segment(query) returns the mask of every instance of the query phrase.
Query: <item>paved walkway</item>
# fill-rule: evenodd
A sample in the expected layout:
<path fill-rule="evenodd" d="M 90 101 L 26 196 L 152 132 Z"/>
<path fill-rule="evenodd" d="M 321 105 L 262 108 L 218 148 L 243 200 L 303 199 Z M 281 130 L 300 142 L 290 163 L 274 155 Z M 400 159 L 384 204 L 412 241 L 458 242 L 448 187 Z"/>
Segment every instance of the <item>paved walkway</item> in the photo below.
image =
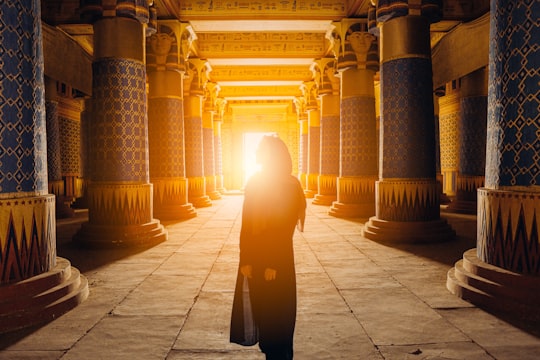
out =
<path fill-rule="evenodd" d="M 445 287 L 446 273 L 467 249 L 475 246 L 475 216 L 445 215 L 460 236 L 456 241 L 444 244 L 387 246 L 360 237 L 362 223 L 327 216 L 327 207 L 309 204 L 305 232 L 296 234 L 295 245 L 298 280 L 298 311 L 295 341 L 295 360 L 339 359 L 501 359 L 539 359 L 540 338 L 506 322 L 450 294 Z M 213 207 L 198 209 L 198 217 L 182 222 L 165 224 L 169 232 L 169 240 L 139 253 L 116 250 L 80 250 L 68 241 L 81 222 L 76 219 L 58 221 L 58 253 L 69 260 L 87 276 L 90 286 L 90 297 L 78 307 L 45 326 L 10 335 L 0 335 L 0 359 L 122 360 L 179 359 L 264 359 L 257 347 L 243 347 L 228 343 L 229 321 L 237 263 L 242 196 L 235 195 L 214 201 Z"/>

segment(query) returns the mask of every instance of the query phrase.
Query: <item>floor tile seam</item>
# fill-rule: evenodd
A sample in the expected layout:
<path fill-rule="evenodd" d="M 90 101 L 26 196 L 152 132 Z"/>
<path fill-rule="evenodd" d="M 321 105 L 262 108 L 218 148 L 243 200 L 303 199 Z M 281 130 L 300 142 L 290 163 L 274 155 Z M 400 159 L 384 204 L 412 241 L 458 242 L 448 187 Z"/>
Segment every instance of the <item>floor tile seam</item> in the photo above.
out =
<path fill-rule="evenodd" d="M 174 346 L 176 342 L 180 336 L 186 324 L 189 319 L 190 315 L 194 308 L 202 293 L 206 283 L 215 266 L 216 261 L 222 253 L 227 241 L 231 235 L 234 226 L 230 226 L 228 236 L 222 241 L 220 250 L 218 251 L 206 276 L 199 289 L 197 294 L 194 298 L 192 303 L 186 314 L 183 322 L 174 339 L 168 352 L 169 355 L 173 351 L 175 351 Z M 235 219 L 232 223 L 234 224 L 239 215 L 237 212 Z M 214 214 L 209 220 L 213 219 L 216 214 Z"/>
<path fill-rule="evenodd" d="M 69 352 L 72 349 L 93 330 L 97 326 L 105 319 L 111 316 L 115 316 L 114 313 L 115 309 L 127 299 L 136 289 L 140 287 L 142 283 L 152 275 L 162 264 L 158 264 L 160 265 L 155 268 L 140 281 L 136 286 L 132 288 L 124 294 L 124 296 L 114 303 L 108 312 L 107 312 L 96 321 L 90 328 L 86 329 L 84 333 L 80 337 L 74 341 L 68 349 L 66 349 L 64 353 L 58 360 L 60 360 L 66 356 Z"/>
<path fill-rule="evenodd" d="M 349 239 L 345 238 L 345 242 L 346 241 L 353 246 L 371 262 L 376 267 L 381 269 L 394 282 L 404 289 L 414 297 L 431 309 L 447 324 L 452 328 L 456 329 L 460 333 L 466 338 L 470 340 L 470 337 L 452 323 L 445 318 L 434 309 L 425 301 L 412 291 L 409 287 L 405 285 L 390 272 L 382 266 L 381 266 L 370 256 L 353 244 Z M 325 271 L 326 275 L 327 275 L 345 303 L 352 313 L 356 320 L 372 343 L 376 346 L 373 338 L 369 334 L 367 330 L 363 325 L 361 321 L 348 302 L 345 295 L 341 292 L 346 290 L 345 289 L 341 289 L 332 277 L 326 270 L 326 268 L 319 257 L 316 252 L 312 250 L 319 263 Z"/>
<path fill-rule="evenodd" d="M 468 335 L 461 329 L 451 322 L 445 317 L 435 308 L 431 306 L 428 302 L 423 299 L 417 294 L 408 286 L 399 280 L 393 273 L 388 270 L 383 266 L 379 265 L 373 258 L 357 247 L 357 249 L 367 257 L 371 261 L 378 267 L 382 269 L 391 279 L 405 289 L 414 297 L 425 305 L 429 308 L 435 313 L 450 327 L 455 329 L 465 337 L 473 341 L 469 335 Z M 354 246 L 356 246 L 351 243 L 349 239 L 346 240 Z M 363 238 L 367 241 L 371 241 L 370 240 Z M 485 349 L 478 344 L 481 348 L 485 350 Z"/>
<path fill-rule="evenodd" d="M 364 333 L 378 353 L 382 358 L 382 355 L 379 350 L 376 346 L 373 339 L 369 334 L 366 329 L 360 321 L 356 314 L 338 287 L 334 280 L 326 271 L 325 267 L 322 265 L 320 260 L 316 253 L 312 248 L 309 242 L 304 239 L 307 243 L 307 245 L 317 260 L 319 266 L 323 269 L 326 276 L 334 288 L 338 293 L 343 302 L 348 310 L 349 313 L 353 316 L 355 320 L 362 329 Z"/>
<path fill-rule="evenodd" d="M 485 348 L 473 340 L 471 339 L 469 340 L 459 340 L 451 341 L 431 342 L 427 342 L 405 343 L 390 343 L 392 344 L 380 343 L 376 344 L 377 347 L 407 347 L 412 346 L 441 345 L 446 344 L 450 345 L 457 344 L 471 344 L 475 345 L 482 350 L 488 355 L 495 359 Z"/>

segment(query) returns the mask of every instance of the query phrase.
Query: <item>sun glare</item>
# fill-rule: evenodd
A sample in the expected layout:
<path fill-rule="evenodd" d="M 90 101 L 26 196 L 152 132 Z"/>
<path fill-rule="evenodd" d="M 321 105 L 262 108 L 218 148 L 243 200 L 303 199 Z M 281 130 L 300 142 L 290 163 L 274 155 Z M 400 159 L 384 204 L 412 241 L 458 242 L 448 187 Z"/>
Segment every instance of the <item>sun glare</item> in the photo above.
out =
<path fill-rule="evenodd" d="M 259 170 L 260 166 L 256 161 L 256 151 L 259 144 L 263 136 L 267 135 L 271 135 L 274 133 L 258 132 L 243 133 L 243 170 L 244 176 L 243 181 L 243 185 L 245 185 L 248 179 Z"/>

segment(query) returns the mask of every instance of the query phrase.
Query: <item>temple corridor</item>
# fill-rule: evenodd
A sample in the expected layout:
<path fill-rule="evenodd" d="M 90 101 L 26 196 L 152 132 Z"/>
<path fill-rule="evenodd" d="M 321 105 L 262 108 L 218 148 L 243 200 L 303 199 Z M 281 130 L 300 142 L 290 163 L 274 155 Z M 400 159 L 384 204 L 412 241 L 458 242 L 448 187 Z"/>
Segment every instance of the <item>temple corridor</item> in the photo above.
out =
<path fill-rule="evenodd" d="M 296 203 L 308 201 L 307 231 L 295 234 L 299 300 L 295 358 L 303 359 L 537 359 L 540 348 L 540 15 L 540 0 L 9 0 L 0 2 L 0 359 L 179 359 L 262 358 L 258 349 L 230 345 L 228 331 L 237 262 L 241 206 L 246 179 L 255 167 L 253 154 L 262 134 L 277 135 L 288 149 Z M 268 185 L 256 205 L 265 213 L 273 206 L 278 217 L 302 219 L 303 213 L 274 203 L 289 190 L 277 186 L 272 171 L 261 174 Z M 292 268 L 292 259 L 277 252 L 271 239 L 251 247 Z M 277 335 L 291 334 L 293 306 L 282 312 L 290 320 Z M 263 275 L 273 278 L 278 268 L 266 267 Z M 259 325 L 275 313 L 264 311 Z M 276 299 L 271 295 L 253 298 Z"/>
<path fill-rule="evenodd" d="M 446 287 L 447 272 L 467 249 L 476 246 L 476 216 L 442 213 L 458 234 L 454 241 L 428 244 L 388 245 L 361 237 L 364 220 L 351 221 L 327 215 L 328 206 L 313 205 L 309 199 L 305 231 L 295 234 L 295 244 L 298 291 L 298 311 L 295 341 L 295 358 L 301 360 L 338 359 L 500 359 L 538 359 L 540 340 L 524 323 L 511 324 L 451 294 Z M 257 347 L 242 347 L 228 343 L 229 322 L 237 264 L 242 194 L 224 196 L 210 207 L 198 209 L 198 216 L 182 222 L 163 222 L 169 234 L 168 240 L 144 250 L 127 249 L 85 250 L 74 245 L 70 239 L 87 215 L 83 212 L 57 222 L 58 255 L 69 259 L 89 280 L 89 297 L 81 304 L 47 325 L 0 336 L 0 359 L 80 360 L 111 359 L 169 359 L 264 359 Z"/>

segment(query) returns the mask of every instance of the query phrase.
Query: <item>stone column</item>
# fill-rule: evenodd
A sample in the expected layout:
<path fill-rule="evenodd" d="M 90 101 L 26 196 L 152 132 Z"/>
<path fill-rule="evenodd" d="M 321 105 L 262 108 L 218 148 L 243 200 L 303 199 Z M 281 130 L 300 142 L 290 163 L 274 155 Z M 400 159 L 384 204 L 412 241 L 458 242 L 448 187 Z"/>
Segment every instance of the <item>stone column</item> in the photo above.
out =
<path fill-rule="evenodd" d="M 307 172 L 308 150 L 308 125 L 307 114 L 305 110 L 305 106 L 306 106 L 304 98 L 295 98 L 295 104 L 298 118 L 299 130 L 299 156 L 298 177 L 305 191 L 307 188 Z"/>
<path fill-rule="evenodd" d="M 458 127 L 458 140 L 459 157 L 456 190 L 456 196 L 446 210 L 459 213 L 477 214 L 477 189 L 484 186 L 486 143 L 487 105 L 487 69 L 483 68 L 465 76 L 461 80 L 460 112 Z"/>
<path fill-rule="evenodd" d="M 417 1 L 388 1 L 378 1 L 377 15 L 379 21 L 383 21 L 380 29 L 381 51 L 381 119 L 379 165 L 379 180 L 376 184 L 376 213 L 364 227 L 363 236 L 371 240 L 394 242 L 433 242 L 453 239 L 455 234 L 446 221 L 440 218 L 440 193 L 436 178 L 434 114 L 430 40 L 429 32 L 430 20 L 438 20 L 439 10 L 434 1 L 423 1 L 419 7 Z"/>
<path fill-rule="evenodd" d="M 303 83 L 303 90 L 306 101 L 307 125 L 308 130 L 307 137 L 307 164 L 306 183 L 305 194 L 306 198 L 313 198 L 318 190 L 318 183 L 320 155 L 320 112 L 319 105 L 317 101 L 317 86 L 315 82 L 311 81 Z"/>
<path fill-rule="evenodd" d="M 74 216 L 74 212 L 69 205 L 74 199 L 66 197 L 65 186 L 62 174 L 61 144 L 58 111 L 59 103 L 57 99 L 56 80 L 45 77 L 45 106 L 46 112 L 47 156 L 48 189 L 50 194 L 55 194 L 55 213 L 57 218 L 66 218 Z"/>
<path fill-rule="evenodd" d="M 340 169 L 337 181 L 337 199 L 330 208 L 329 214 L 336 217 L 352 218 L 367 217 L 374 214 L 375 210 L 374 192 L 377 174 L 376 118 L 375 105 L 374 82 L 375 71 L 368 63 L 368 51 L 378 48 L 373 48 L 375 37 L 366 32 L 365 25 L 355 20 L 351 23 L 344 23 L 341 37 L 345 40 L 344 49 L 338 59 L 338 67 L 341 79 L 340 112 Z"/>
<path fill-rule="evenodd" d="M 540 26 L 538 22 L 539 2 L 518 2 L 506 0 L 495 0 L 491 2 L 490 21 L 491 26 L 490 35 L 486 152 L 485 187 L 478 189 L 477 247 L 464 253 L 463 257 L 448 274 L 447 286 L 451 292 L 482 307 L 511 314 L 535 323 L 537 328 L 540 321 L 538 306 L 540 299 L 540 247 L 539 243 L 540 225 L 540 170 L 540 122 L 540 97 L 538 37 Z"/>
<path fill-rule="evenodd" d="M 79 130 L 80 137 L 79 148 L 80 170 L 80 175 L 79 179 L 80 183 L 80 196 L 76 198 L 76 199 L 72 206 L 73 208 L 82 209 L 87 209 L 88 205 L 87 190 L 90 179 L 89 160 L 89 156 L 90 152 L 89 147 L 89 137 L 91 117 L 91 98 L 85 98 L 81 103 L 81 108 Z"/>
<path fill-rule="evenodd" d="M 214 133 L 214 118 L 216 110 L 216 104 L 215 104 L 219 90 L 219 86 L 215 83 L 211 82 L 207 82 L 205 88 L 206 96 L 203 105 L 202 123 L 203 139 L 204 172 L 206 185 L 206 192 L 211 200 L 216 200 L 221 199 L 221 195 L 216 187 L 215 164 Z"/>
<path fill-rule="evenodd" d="M 0 334 L 54 319 L 81 303 L 88 295 L 87 281 L 67 260 L 56 256 L 56 237 L 55 196 L 48 193 L 45 89 L 40 5 L 39 1 L 15 1 L 0 1 L 0 37 L 2 41 L 0 55 L 0 146 L 0 226 L 1 230 L 0 253 Z"/>
<path fill-rule="evenodd" d="M 172 220 L 187 219 L 196 216 L 196 212 L 192 204 L 188 202 L 188 182 L 185 169 L 184 134 L 184 118 L 182 85 L 185 68 L 179 48 L 182 37 L 182 25 L 174 20 L 160 23 L 157 33 L 147 39 L 147 67 L 149 91 L 148 102 L 149 163 L 150 179 L 153 185 L 154 213 L 155 217 L 161 220 Z"/>
<path fill-rule="evenodd" d="M 148 17 L 148 6 L 146 2 L 134 2 L 119 1 L 114 7 L 104 7 L 99 14 L 94 13 L 96 7 L 89 7 L 93 14 L 94 44 L 91 127 L 89 139 L 90 152 L 89 161 L 91 182 L 88 187 L 89 222 L 83 224 L 79 232 L 75 235 L 74 240 L 87 245 L 100 247 L 117 246 L 147 246 L 166 240 L 167 236 L 166 231 L 159 221 L 153 217 L 153 188 L 149 180 L 148 128 L 145 56 L 145 10 Z"/>
<path fill-rule="evenodd" d="M 456 196 L 457 180 L 460 159 L 459 156 L 459 126 L 461 113 L 460 106 L 460 81 L 456 80 L 446 84 L 444 95 L 439 98 L 439 127 L 440 135 L 439 139 L 440 149 L 440 168 L 442 176 L 442 191 L 453 200 Z"/>
<path fill-rule="evenodd" d="M 440 114 L 439 98 L 444 95 L 445 91 L 445 87 L 443 86 L 434 90 L 434 95 L 433 99 L 434 105 L 435 135 L 435 148 L 436 170 L 436 177 L 439 188 L 440 197 L 440 201 L 441 205 L 445 204 L 446 205 L 452 202 L 443 189 L 443 176 L 441 170 L 441 153 L 440 130 L 440 125 L 439 112 Z"/>
<path fill-rule="evenodd" d="M 226 100 L 218 98 L 216 106 L 217 111 L 214 115 L 214 139 L 213 137 L 214 145 L 214 161 L 215 167 L 216 189 L 219 193 L 224 194 L 226 190 L 224 186 L 223 167 L 223 161 L 222 130 L 221 132 L 222 126 L 224 113 L 226 104 Z"/>
<path fill-rule="evenodd" d="M 340 108 L 339 85 L 339 78 L 335 76 L 335 58 L 327 58 L 319 61 L 320 75 L 320 82 L 319 87 L 321 120 L 320 135 L 320 168 L 318 180 L 318 191 L 312 203 L 318 205 L 330 205 L 337 199 L 337 178 L 339 174 L 340 124 Z"/>
<path fill-rule="evenodd" d="M 188 178 L 188 199 L 196 208 L 212 206 L 210 198 L 206 193 L 206 182 L 204 170 L 202 111 L 204 91 L 204 80 L 200 77 L 206 75 L 206 64 L 203 60 L 197 59 L 190 59 L 187 69 L 189 76 L 185 78 L 184 87 L 184 114 L 186 169 L 186 174 Z"/>

